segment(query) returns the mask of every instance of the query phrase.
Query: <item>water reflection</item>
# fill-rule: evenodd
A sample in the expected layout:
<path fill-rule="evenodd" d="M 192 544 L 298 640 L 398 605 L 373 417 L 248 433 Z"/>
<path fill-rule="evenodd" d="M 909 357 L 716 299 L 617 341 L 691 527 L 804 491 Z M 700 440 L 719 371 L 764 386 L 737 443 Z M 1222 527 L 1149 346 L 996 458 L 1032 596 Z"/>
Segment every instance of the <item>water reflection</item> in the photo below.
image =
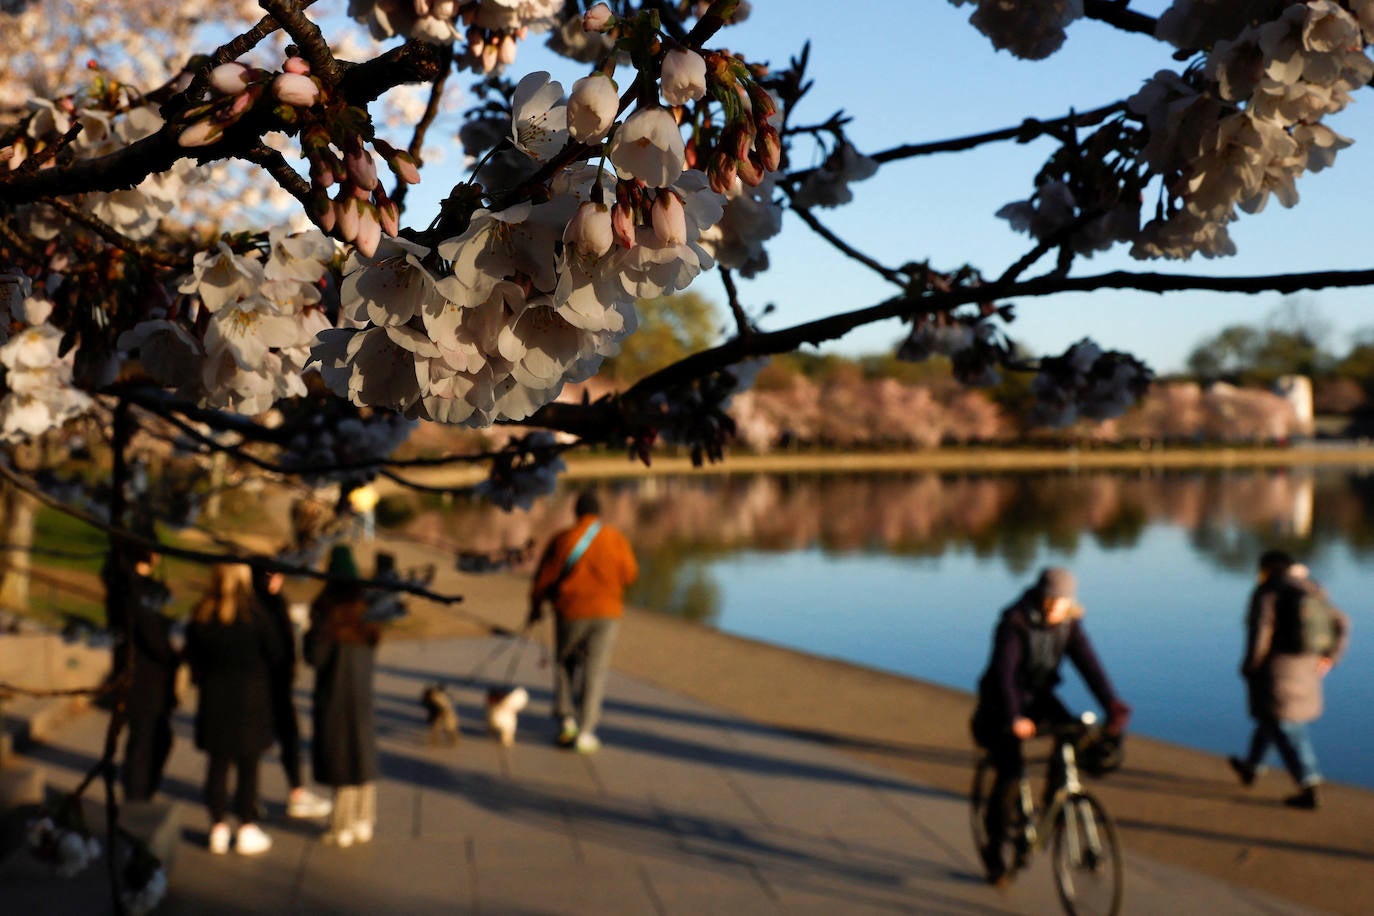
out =
<path fill-rule="evenodd" d="M 1194 551 L 1217 569 L 1248 573 L 1263 547 L 1283 546 L 1319 565 L 1325 552 L 1340 544 L 1361 557 L 1374 551 L 1374 475 L 1342 470 L 1295 469 L 1282 471 L 1208 471 L 1169 473 L 1102 473 L 842 475 L 774 475 L 662 478 L 607 483 L 601 487 L 605 517 L 628 533 L 641 559 L 644 575 L 631 596 L 633 602 L 699 621 L 712 621 L 720 611 L 720 590 L 709 572 L 711 563 L 743 551 L 788 552 L 817 549 L 829 557 L 862 553 L 934 559 L 955 552 L 998 560 L 1014 574 L 1028 574 L 1046 549 L 1070 559 L 1087 545 L 1106 552 L 1133 550 L 1149 527 L 1162 524 L 1186 531 Z M 474 503 L 427 515 L 413 529 L 469 550 L 493 550 L 543 540 L 571 518 L 572 491 L 512 514 Z"/>

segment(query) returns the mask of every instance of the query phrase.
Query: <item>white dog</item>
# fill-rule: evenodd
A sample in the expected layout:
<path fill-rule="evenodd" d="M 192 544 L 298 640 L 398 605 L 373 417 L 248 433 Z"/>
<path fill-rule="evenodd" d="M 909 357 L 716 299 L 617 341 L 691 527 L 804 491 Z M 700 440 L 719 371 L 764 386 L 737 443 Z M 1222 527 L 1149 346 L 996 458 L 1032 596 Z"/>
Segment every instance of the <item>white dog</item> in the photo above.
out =
<path fill-rule="evenodd" d="M 529 695 L 524 687 L 516 687 L 508 690 L 498 689 L 489 689 L 487 696 L 487 721 L 489 733 L 497 736 L 503 746 L 509 747 L 513 745 L 517 726 L 518 713 L 528 705 Z"/>

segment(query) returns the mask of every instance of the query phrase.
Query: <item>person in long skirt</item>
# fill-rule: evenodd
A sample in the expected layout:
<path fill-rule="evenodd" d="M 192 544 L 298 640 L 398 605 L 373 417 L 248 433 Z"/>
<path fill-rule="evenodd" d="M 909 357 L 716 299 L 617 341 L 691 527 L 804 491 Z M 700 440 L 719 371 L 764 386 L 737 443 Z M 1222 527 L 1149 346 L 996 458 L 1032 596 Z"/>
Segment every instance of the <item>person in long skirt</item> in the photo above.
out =
<path fill-rule="evenodd" d="M 376 823 L 376 781 L 379 770 L 373 706 L 373 675 L 375 654 L 381 631 L 380 625 L 367 618 L 369 599 L 357 580 L 357 565 L 347 545 L 336 545 L 331 553 L 327 571 L 331 578 L 311 606 L 311 626 L 304 639 L 304 659 L 317 670 L 314 689 L 312 761 L 315 781 L 335 788 L 331 825 L 323 840 L 341 847 L 371 841 Z"/>
<path fill-rule="evenodd" d="M 209 755 L 204 790 L 210 817 L 209 849 L 218 855 L 229 851 L 231 838 L 236 852 L 254 856 L 270 849 L 272 840 L 257 824 L 259 758 L 273 743 L 273 715 L 270 672 L 284 651 L 267 616 L 253 597 L 251 568 L 245 564 L 221 564 L 213 567 L 210 588 L 195 608 L 188 631 L 185 654 L 200 695 L 195 724 L 195 744 Z M 230 768 L 237 770 L 233 812 L 240 822 L 236 832 L 230 829 L 228 780 Z"/>

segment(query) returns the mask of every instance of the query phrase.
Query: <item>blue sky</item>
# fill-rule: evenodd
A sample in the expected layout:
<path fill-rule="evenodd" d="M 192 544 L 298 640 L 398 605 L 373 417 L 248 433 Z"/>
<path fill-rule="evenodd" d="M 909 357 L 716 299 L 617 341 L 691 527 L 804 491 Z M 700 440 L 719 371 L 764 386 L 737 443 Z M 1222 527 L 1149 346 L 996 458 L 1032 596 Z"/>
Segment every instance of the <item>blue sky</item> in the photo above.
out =
<path fill-rule="evenodd" d="M 712 42 L 781 68 L 810 38 L 813 87 L 792 122 L 818 123 L 840 108 L 853 117 L 848 134 L 862 152 L 1013 126 L 1028 116 L 1050 118 L 1103 105 L 1131 95 L 1156 69 L 1176 66 L 1161 43 L 1090 21 L 1074 23 L 1065 46 L 1047 61 L 1025 62 L 998 51 L 966 21 L 972 7 L 901 0 L 864 0 L 846 5 L 803 0 L 754 0 L 752 17 Z M 853 186 L 855 201 L 842 209 L 816 212 L 829 227 L 887 265 L 929 259 L 936 268 L 972 263 L 994 277 L 1031 247 L 994 214 L 1005 203 L 1030 196 L 1035 172 L 1053 147 L 1043 141 L 1024 146 L 1004 142 L 972 153 L 948 154 L 890 164 L 868 181 Z M 1233 275 L 1371 267 L 1367 180 L 1374 171 L 1374 89 L 1358 92 L 1356 104 L 1327 123 L 1358 142 L 1338 155 L 1335 167 L 1299 180 L 1300 204 L 1288 211 L 1272 201 L 1265 211 L 1234 224 L 1231 231 L 1240 252 L 1234 259 L 1136 262 L 1120 249 L 1077 262 L 1076 275 L 1119 269 Z M 1164 296 L 1109 291 L 1020 302 L 1010 335 L 1038 351 L 1056 353 L 1086 335 L 1108 348 L 1130 350 L 1161 372 L 1179 369 L 1197 341 L 1234 322 L 1260 324 L 1283 304 L 1282 297 L 1179 293 Z M 740 282 L 741 297 L 749 309 L 776 304 L 764 327 L 775 328 L 882 301 L 894 288 L 830 248 L 790 214 L 782 234 L 769 245 L 772 268 L 765 276 Z M 1358 332 L 1374 332 L 1374 290 L 1342 290 L 1303 294 L 1329 327 L 1328 347 L 1342 354 Z M 902 335 L 901 325 L 890 322 L 854 332 L 830 349 L 848 353 L 877 352 L 891 347 Z M 528 43 L 523 46 L 514 72 L 548 68 L 567 85 L 584 72 Z M 702 276 L 692 288 L 723 304 L 724 294 L 713 276 Z M 429 220 L 433 198 L 416 194 L 410 220 Z M 434 174 L 419 188 L 440 194 L 444 179 Z M 1133 8 L 1155 14 L 1168 4 L 1138 1 Z"/>

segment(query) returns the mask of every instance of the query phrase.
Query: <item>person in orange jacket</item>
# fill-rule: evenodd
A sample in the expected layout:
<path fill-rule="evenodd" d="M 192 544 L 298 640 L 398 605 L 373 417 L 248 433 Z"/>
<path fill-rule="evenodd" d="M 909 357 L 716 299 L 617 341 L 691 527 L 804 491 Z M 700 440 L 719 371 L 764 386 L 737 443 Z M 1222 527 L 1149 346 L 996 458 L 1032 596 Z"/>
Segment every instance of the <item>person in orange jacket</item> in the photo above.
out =
<path fill-rule="evenodd" d="M 583 753 L 593 753 L 601 746 L 595 730 L 600 718 L 611 650 L 623 609 L 624 590 L 638 578 L 638 564 L 625 535 L 601 521 L 599 499 L 590 491 L 580 494 L 575 504 L 576 524 L 554 535 L 544 551 L 531 583 L 529 624 L 542 619 L 546 603 L 552 603 L 555 613 L 555 717 L 562 723 L 556 743 Z"/>

